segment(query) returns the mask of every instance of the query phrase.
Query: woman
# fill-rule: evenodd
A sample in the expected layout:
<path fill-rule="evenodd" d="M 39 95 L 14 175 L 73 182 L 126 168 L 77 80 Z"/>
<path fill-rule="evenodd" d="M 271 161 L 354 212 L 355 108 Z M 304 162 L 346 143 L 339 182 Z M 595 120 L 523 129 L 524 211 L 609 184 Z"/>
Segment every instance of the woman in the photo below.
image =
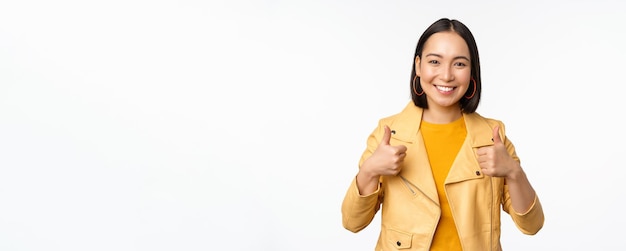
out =
<path fill-rule="evenodd" d="M 346 194 L 342 206 L 343 226 L 354 233 L 368 226 L 377 212 L 381 209 L 381 230 L 375 250 L 501 250 L 500 237 L 500 206 L 509 215 L 523 234 L 535 235 L 542 227 L 544 220 L 543 210 L 535 192 L 521 167 L 513 145 L 507 138 L 501 121 L 483 117 L 476 112 L 481 97 L 481 81 L 478 51 L 473 35 L 467 27 L 459 21 L 442 18 L 427 28 L 418 41 L 411 78 L 411 101 L 400 113 L 381 119 L 378 126 L 367 139 L 367 147 L 360 160 L 358 172 Z"/>

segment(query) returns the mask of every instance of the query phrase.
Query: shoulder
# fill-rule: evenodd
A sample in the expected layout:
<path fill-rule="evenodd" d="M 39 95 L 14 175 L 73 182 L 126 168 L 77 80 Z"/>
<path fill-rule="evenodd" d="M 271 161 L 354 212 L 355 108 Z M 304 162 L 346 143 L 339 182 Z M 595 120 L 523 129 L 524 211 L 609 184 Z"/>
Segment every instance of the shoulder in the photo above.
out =
<path fill-rule="evenodd" d="M 419 128 L 423 110 L 421 107 L 417 107 L 411 100 L 405 107 L 402 111 L 380 119 L 378 127 L 381 132 L 384 126 L 389 126 L 396 138 L 401 138 L 405 140 L 410 140 L 417 132 Z"/>

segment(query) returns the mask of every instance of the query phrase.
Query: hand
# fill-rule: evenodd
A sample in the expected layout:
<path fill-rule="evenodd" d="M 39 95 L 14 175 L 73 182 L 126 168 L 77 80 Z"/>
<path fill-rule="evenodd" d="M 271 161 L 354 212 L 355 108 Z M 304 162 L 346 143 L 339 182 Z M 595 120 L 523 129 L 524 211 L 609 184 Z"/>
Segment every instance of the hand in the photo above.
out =
<path fill-rule="evenodd" d="M 368 174 L 372 176 L 389 175 L 396 175 L 401 171 L 402 163 L 406 155 L 407 148 L 403 145 L 394 146 L 390 145 L 391 131 L 389 127 L 385 125 L 384 130 L 384 135 L 378 147 L 374 152 L 363 164 L 360 171 Z"/>
<path fill-rule="evenodd" d="M 494 145 L 479 148 L 477 151 L 479 165 L 485 175 L 496 177 L 511 177 L 517 170 L 521 169 L 518 162 L 513 159 L 508 153 L 505 146 L 502 141 L 499 134 L 499 128 L 497 125 L 493 130 L 493 137 Z"/>

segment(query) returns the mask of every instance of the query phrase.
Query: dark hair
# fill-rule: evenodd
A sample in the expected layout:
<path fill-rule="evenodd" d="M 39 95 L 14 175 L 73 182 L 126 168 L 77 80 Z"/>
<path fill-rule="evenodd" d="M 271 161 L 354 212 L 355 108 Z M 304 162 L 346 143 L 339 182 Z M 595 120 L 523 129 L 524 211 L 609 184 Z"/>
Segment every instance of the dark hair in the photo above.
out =
<path fill-rule="evenodd" d="M 480 100 L 481 92 L 481 83 L 479 57 L 477 46 L 474 38 L 469 28 L 459 21 L 457 20 L 445 18 L 441 18 L 429 26 L 419 39 L 416 48 L 415 55 L 413 59 L 413 64 L 411 76 L 411 96 L 413 101 L 416 106 L 424 108 L 428 108 L 426 94 L 417 95 L 414 90 L 418 91 L 422 90 L 420 83 L 420 77 L 416 77 L 415 64 L 416 56 L 422 58 L 422 54 L 423 48 L 427 40 L 434 34 L 440 32 L 451 31 L 456 33 L 462 37 L 466 43 L 469 49 L 471 64 L 471 77 L 476 83 L 474 96 L 471 95 L 474 90 L 471 85 L 473 80 L 465 95 L 466 96 L 473 96 L 470 98 L 461 98 L 460 103 L 462 112 L 467 113 L 472 113 L 476 111 Z"/>

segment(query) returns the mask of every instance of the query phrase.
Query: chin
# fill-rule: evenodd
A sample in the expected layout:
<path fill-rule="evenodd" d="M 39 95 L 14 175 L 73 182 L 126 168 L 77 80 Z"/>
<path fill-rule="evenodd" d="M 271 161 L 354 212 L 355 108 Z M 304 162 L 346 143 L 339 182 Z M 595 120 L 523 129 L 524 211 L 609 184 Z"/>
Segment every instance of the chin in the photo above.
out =
<path fill-rule="evenodd" d="M 453 106 L 458 106 L 460 102 L 460 99 L 456 98 L 441 98 L 439 99 L 431 100 L 430 104 L 431 103 L 435 105 L 444 107 Z"/>

